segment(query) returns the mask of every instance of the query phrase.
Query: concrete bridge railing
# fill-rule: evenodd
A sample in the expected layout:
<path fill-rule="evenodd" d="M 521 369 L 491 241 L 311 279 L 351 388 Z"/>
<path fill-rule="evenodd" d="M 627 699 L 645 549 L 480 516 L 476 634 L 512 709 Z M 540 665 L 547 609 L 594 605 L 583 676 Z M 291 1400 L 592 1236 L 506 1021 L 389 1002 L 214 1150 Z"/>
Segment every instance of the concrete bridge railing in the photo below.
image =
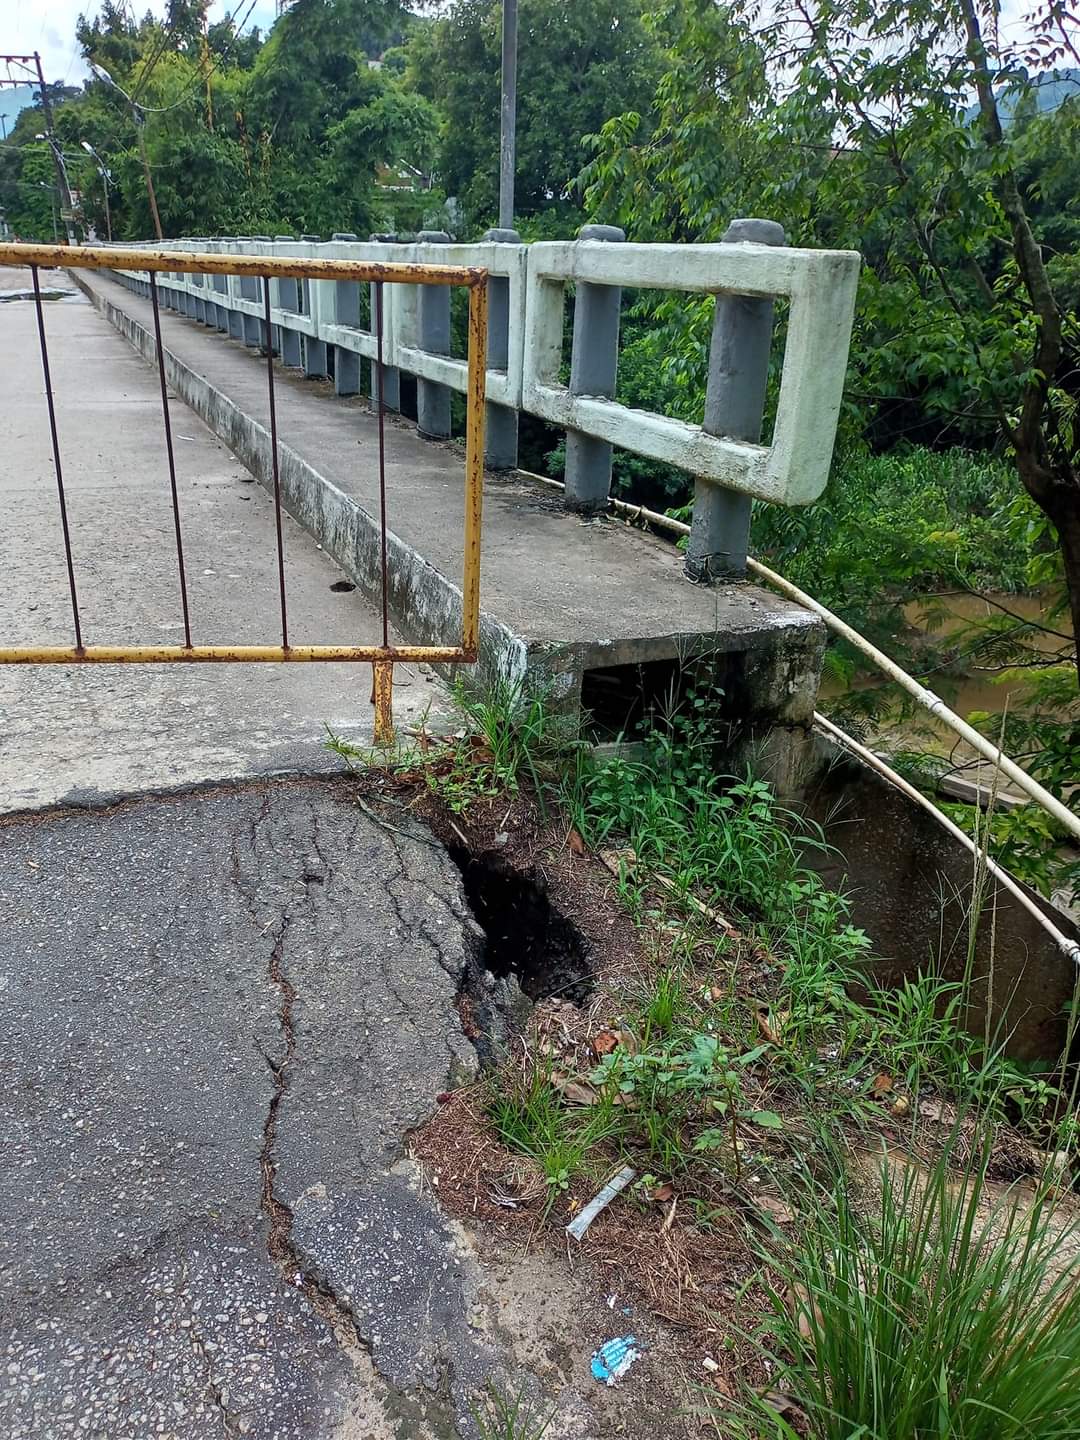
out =
<path fill-rule="evenodd" d="M 860 260 L 856 252 L 788 248 L 781 226 L 762 220 L 736 220 L 719 244 L 634 244 L 614 227 L 586 226 L 576 240 L 523 245 L 515 231 L 493 230 L 476 244 L 456 244 L 443 232 L 421 232 L 413 241 L 339 234 L 325 243 L 315 236 L 194 239 L 167 242 L 174 249 L 242 254 L 484 265 L 492 275 L 489 335 L 487 464 L 495 470 L 516 466 L 518 417 L 529 412 L 567 431 L 566 505 L 586 513 L 607 508 L 614 446 L 674 465 L 695 476 L 695 507 L 685 566 L 695 580 L 744 573 L 752 500 L 800 506 L 818 498 L 827 480 L 842 395 Z M 253 347 L 271 346 L 283 362 L 313 376 L 333 376 L 338 395 L 361 393 L 361 360 L 375 361 L 381 342 L 386 406 L 398 409 L 402 372 L 417 379 L 417 429 L 429 439 L 450 437 L 452 392 L 465 390 L 465 361 L 452 353 L 451 297 L 449 288 L 399 285 L 364 287 L 354 282 L 273 280 L 269 338 L 258 279 L 169 273 L 158 278 L 164 304 Z M 699 426 L 663 414 L 630 408 L 616 401 L 621 293 L 627 287 L 716 295 L 703 423 Z M 761 440 L 777 297 L 789 303 L 772 439 Z M 575 302 L 568 384 L 562 378 L 566 290 L 573 285 Z M 118 271 L 135 289 L 148 290 L 144 276 Z M 371 364 L 370 390 L 377 390 L 377 368 Z"/>

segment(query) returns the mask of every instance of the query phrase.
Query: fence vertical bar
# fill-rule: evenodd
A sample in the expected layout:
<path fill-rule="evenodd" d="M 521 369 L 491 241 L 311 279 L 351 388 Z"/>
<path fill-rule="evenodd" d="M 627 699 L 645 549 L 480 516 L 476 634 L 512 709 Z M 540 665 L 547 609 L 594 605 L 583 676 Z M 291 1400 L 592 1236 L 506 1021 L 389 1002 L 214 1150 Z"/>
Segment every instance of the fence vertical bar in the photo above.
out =
<path fill-rule="evenodd" d="M 703 423 L 704 432 L 756 443 L 760 438 L 766 393 L 773 324 L 773 301 L 769 298 L 725 294 L 716 296 Z M 691 531 L 685 559 L 686 576 L 701 584 L 714 578 L 745 575 L 752 510 L 751 496 L 696 478 Z M 779 246 L 787 244 L 783 227 L 774 221 L 750 218 L 733 220 L 722 238 L 722 244 L 750 243 Z"/>
<path fill-rule="evenodd" d="M 272 471 L 275 511 L 278 571 L 282 638 L 283 649 L 289 649 L 283 545 L 283 531 L 274 380 L 274 364 L 272 348 L 268 345 L 266 349 Z M 265 275 L 262 280 L 264 311 L 264 320 L 268 335 L 271 320 L 270 281 Z"/>
<path fill-rule="evenodd" d="M 379 398 L 377 404 L 379 502 L 380 506 L 380 552 L 382 627 L 382 642 L 384 647 L 389 647 L 389 618 L 386 485 L 385 466 L 385 432 L 384 423 L 385 407 L 383 401 L 383 301 L 384 295 L 382 282 L 375 282 L 376 367 L 379 383 Z"/>
<path fill-rule="evenodd" d="M 486 373 L 487 367 L 488 281 L 486 276 L 472 285 L 469 294 L 466 449 L 466 481 L 464 543 L 462 645 L 469 660 L 476 660 L 479 646 L 480 553 L 483 491 Z"/>
<path fill-rule="evenodd" d="M 45 389 L 57 486 L 58 497 L 77 652 L 82 653 L 83 645 L 75 579 L 65 492 L 63 479 L 52 385 L 38 267 L 32 264 L 31 269 Z"/>
<path fill-rule="evenodd" d="M 173 441 L 169 408 L 159 309 L 158 289 L 154 272 L 148 271 L 155 339 L 155 348 L 159 378 L 174 525 L 174 529 L 185 640 L 185 648 L 190 649 L 192 644 L 187 586 L 184 559 Z"/>

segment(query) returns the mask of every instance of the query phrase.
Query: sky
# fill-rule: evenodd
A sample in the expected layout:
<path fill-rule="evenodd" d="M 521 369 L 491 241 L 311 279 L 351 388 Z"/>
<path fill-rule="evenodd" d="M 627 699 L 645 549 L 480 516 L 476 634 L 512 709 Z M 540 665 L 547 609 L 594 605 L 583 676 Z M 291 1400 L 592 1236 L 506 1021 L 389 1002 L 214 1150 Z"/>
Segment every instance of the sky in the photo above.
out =
<path fill-rule="evenodd" d="M 75 24 L 80 13 L 96 14 L 99 7 L 95 0 L 0 0 L 0 52 L 30 54 L 37 50 L 41 54 L 47 80 L 79 84 L 88 74 L 75 39 Z M 251 17 L 245 26 L 246 31 L 257 24 L 265 32 L 275 18 L 275 0 L 256 0 Z M 209 11 L 211 22 L 219 20 L 229 13 L 245 14 L 249 0 L 213 0 Z M 142 17 L 148 9 L 162 15 L 165 9 L 164 0 L 131 0 L 135 15 Z"/>

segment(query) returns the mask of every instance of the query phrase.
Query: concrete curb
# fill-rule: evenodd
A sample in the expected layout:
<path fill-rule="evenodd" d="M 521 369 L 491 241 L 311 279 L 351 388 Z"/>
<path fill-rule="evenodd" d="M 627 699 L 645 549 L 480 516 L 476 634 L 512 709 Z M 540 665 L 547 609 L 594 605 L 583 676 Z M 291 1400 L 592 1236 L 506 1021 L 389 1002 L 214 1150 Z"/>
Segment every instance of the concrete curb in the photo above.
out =
<path fill-rule="evenodd" d="M 381 600 L 380 532 L 377 520 L 293 449 L 279 440 L 279 464 L 282 502 L 291 515 L 332 555 L 367 598 Z M 462 591 L 392 530 L 388 529 L 389 607 L 394 626 L 412 643 L 455 644 L 461 640 Z M 270 431 L 166 347 L 164 356 L 168 384 L 269 491 L 273 489 Z M 480 669 L 483 675 L 516 678 L 524 674 L 527 663 L 527 644 L 499 621 L 482 613 L 480 619 Z M 74 270 L 67 272 L 99 312 L 149 362 L 156 360 L 153 334 Z"/>

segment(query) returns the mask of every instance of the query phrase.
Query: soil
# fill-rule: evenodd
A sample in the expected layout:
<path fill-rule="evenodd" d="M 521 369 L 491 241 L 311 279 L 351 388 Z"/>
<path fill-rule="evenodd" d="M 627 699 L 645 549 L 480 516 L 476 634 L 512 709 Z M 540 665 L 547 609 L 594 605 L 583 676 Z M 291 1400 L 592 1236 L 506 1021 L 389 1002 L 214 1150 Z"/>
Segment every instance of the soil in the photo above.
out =
<path fill-rule="evenodd" d="M 760 1239 L 766 1233 L 797 1234 L 798 1217 L 786 1199 L 783 1178 L 799 1167 L 801 1117 L 795 1100 L 781 1136 L 770 1133 L 748 1139 L 736 1184 L 719 1181 L 684 1194 L 661 1178 L 631 1186 L 595 1219 L 580 1242 L 568 1238 L 564 1227 L 618 1167 L 616 1157 L 599 1155 L 596 1175 L 573 1182 L 553 1199 L 535 1163 L 501 1144 L 485 1113 L 493 1089 L 542 1063 L 565 1078 L 584 1077 L 597 1062 L 597 1039 L 620 1026 L 619 995 L 646 983 L 668 959 L 677 934 L 685 946 L 686 922 L 668 926 L 661 893 L 648 926 L 636 926 L 622 902 L 611 869 L 584 849 L 577 834 L 522 795 L 472 802 L 463 814 L 452 814 L 427 787 L 375 772 L 361 782 L 368 800 L 388 800 L 424 820 L 457 858 L 475 915 L 487 930 L 486 964 L 493 974 L 514 974 L 533 1006 L 524 1024 L 510 1036 L 508 1062 L 473 1085 L 443 1094 L 431 1119 L 409 1137 L 409 1148 L 447 1213 L 462 1223 L 481 1262 L 490 1269 L 527 1258 L 554 1277 L 575 1314 L 610 1317 L 608 1338 L 632 1332 L 649 1344 L 644 1357 L 590 1419 L 588 1435 L 716 1436 L 715 1425 L 689 1413 L 708 1393 L 720 1408 L 747 1383 L 766 1387 L 769 1379 L 749 1339 L 770 1308 L 760 1261 Z M 770 1036 L 768 993 L 778 968 L 774 958 L 711 913 L 699 916 L 702 928 L 729 933 L 728 967 L 722 976 L 702 970 L 700 982 L 732 989 L 746 1000 L 748 1035 Z M 850 1137 L 868 1152 L 883 1145 L 930 1160 L 956 1118 L 945 1103 L 916 1096 L 896 1115 L 892 1092 L 883 1094 L 876 1134 Z M 1037 1172 L 1044 1158 L 1021 1135 L 1002 1127 L 989 1174 L 1004 1184 Z M 480 1039 L 476 999 L 466 985 L 459 1006 L 465 1033 Z M 599 1418 L 615 1395 L 623 1397 L 621 1428 L 611 1429 Z"/>

